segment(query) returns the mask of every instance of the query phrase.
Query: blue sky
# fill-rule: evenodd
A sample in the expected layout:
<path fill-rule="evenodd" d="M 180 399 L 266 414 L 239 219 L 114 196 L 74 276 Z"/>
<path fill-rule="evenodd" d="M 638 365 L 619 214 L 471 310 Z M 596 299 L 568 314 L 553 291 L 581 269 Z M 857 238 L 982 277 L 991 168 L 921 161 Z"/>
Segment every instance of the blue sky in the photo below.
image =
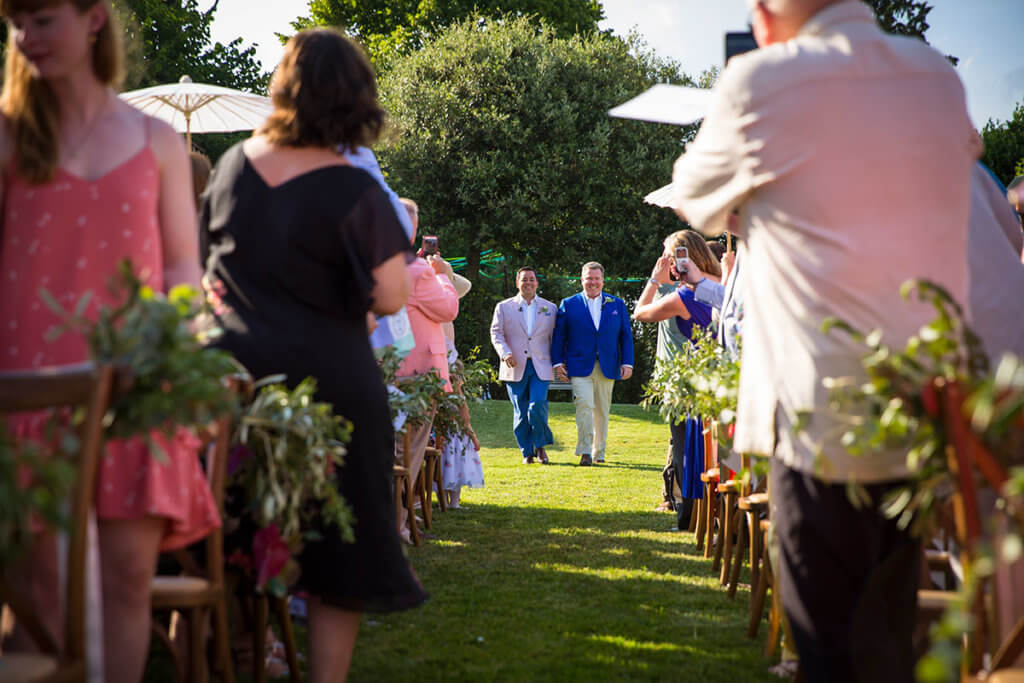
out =
<path fill-rule="evenodd" d="M 937 49 L 960 58 L 959 72 L 967 92 L 969 110 L 976 125 L 980 127 L 990 118 L 1005 120 L 1011 117 L 1015 104 L 1024 100 L 1024 0 L 929 0 L 933 7 L 927 39 Z M 601 26 L 623 35 L 635 28 L 657 54 L 674 58 L 680 62 L 684 71 L 695 76 L 709 66 L 721 63 L 723 57 L 722 36 L 726 30 L 742 30 L 747 26 L 746 0 L 603 0 L 606 19 Z M 276 0 L 256 3 L 251 0 L 220 0 L 213 25 L 213 37 L 225 43 L 241 35 L 245 43 L 257 43 L 257 53 L 265 68 L 271 69 L 279 60 L 282 48 L 274 36 L 275 31 L 288 32 L 288 21 L 306 12 L 307 0 Z"/>

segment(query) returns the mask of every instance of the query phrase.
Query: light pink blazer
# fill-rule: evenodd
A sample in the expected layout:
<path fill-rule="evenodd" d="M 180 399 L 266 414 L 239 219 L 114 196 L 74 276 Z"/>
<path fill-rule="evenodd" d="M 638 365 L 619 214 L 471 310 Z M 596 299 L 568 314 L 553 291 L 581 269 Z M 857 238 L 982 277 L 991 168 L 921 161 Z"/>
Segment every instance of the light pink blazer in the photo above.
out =
<path fill-rule="evenodd" d="M 540 380 L 550 381 L 553 379 L 550 355 L 552 334 L 554 329 L 557 306 L 539 296 L 535 297 L 537 313 L 532 334 L 528 335 L 526 329 L 525 314 L 519 309 L 523 302 L 522 297 L 518 295 L 496 304 L 491 325 L 491 337 L 492 343 L 501 360 L 499 364 L 499 379 L 503 381 L 516 382 L 522 379 L 528 355 L 533 362 L 534 368 Z M 503 359 L 511 354 L 516 362 L 516 366 L 510 369 Z"/>
<path fill-rule="evenodd" d="M 451 391 L 447 358 L 447 349 L 441 323 L 453 321 L 457 317 L 459 306 L 456 290 L 446 275 L 436 275 L 432 267 L 423 258 L 418 258 L 406 267 L 411 287 L 406 307 L 415 341 L 415 346 L 399 368 L 398 376 L 409 376 L 428 372 L 432 368 L 436 368 L 446 383 L 446 390 Z"/>

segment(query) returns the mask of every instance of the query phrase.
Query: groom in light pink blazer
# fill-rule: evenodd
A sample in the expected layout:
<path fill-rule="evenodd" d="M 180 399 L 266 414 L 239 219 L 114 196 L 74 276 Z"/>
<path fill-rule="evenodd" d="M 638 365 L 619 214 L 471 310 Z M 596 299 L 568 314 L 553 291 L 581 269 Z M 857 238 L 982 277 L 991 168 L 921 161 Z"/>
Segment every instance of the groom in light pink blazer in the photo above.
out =
<path fill-rule="evenodd" d="M 497 304 L 492 318 L 491 333 L 492 344 L 501 359 L 499 379 L 506 382 L 506 387 L 514 409 L 513 431 L 522 453 L 524 464 L 532 464 L 537 458 L 543 464 L 549 463 L 544 447 L 554 442 L 547 420 L 547 396 L 548 386 L 553 377 L 550 352 L 557 308 L 553 303 L 536 295 L 538 283 L 535 269 L 523 266 L 517 273 L 515 280 L 520 294 Z"/>

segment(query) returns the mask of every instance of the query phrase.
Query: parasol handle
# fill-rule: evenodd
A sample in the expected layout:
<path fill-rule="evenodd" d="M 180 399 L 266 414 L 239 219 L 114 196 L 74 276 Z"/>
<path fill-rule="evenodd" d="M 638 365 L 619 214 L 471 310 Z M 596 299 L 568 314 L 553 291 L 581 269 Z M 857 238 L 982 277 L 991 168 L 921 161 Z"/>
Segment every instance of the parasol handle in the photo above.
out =
<path fill-rule="evenodd" d="M 726 253 L 731 253 L 732 249 L 732 243 L 731 234 L 726 230 L 726 238 L 727 236 L 726 245 Z"/>

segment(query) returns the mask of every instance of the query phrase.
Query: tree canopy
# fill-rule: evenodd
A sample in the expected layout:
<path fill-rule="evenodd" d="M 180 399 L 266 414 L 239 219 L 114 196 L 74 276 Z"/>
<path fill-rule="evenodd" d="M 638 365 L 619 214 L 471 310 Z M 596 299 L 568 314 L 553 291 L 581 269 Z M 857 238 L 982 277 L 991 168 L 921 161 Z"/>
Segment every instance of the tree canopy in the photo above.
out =
<path fill-rule="evenodd" d="M 995 121 L 990 119 L 983 128 L 981 133 L 985 148 L 982 160 L 1004 184 L 1008 184 L 1016 175 L 1024 171 L 1024 110 L 1024 100 L 1016 105 L 1011 118 L 1006 121 Z"/>
<path fill-rule="evenodd" d="M 255 56 L 255 47 L 245 47 L 240 37 L 227 45 L 212 41 L 210 28 L 217 6 L 216 1 L 206 12 L 198 10 L 198 0 L 114 0 L 114 6 L 124 25 L 127 56 L 126 91 L 164 83 L 177 82 L 182 75 L 189 75 L 194 81 L 230 87 L 263 94 L 270 78 Z"/>
<path fill-rule="evenodd" d="M 336 26 L 362 41 L 378 68 L 388 64 L 394 55 L 419 49 L 430 36 L 469 16 L 497 17 L 502 16 L 523 17 L 530 16 L 544 20 L 559 37 L 566 37 L 578 33 L 593 33 L 604 14 L 598 0 L 434 0 L 428 3 L 417 0 L 309 0 L 309 15 L 292 22 L 295 31 L 312 26 Z"/>
<path fill-rule="evenodd" d="M 925 34 L 930 27 L 926 19 L 933 8 L 925 0 L 864 0 L 873 10 L 880 26 L 886 31 L 893 34 L 916 37 L 927 43 Z M 947 59 L 955 66 L 959 61 L 957 57 L 947 55 Z"/>

